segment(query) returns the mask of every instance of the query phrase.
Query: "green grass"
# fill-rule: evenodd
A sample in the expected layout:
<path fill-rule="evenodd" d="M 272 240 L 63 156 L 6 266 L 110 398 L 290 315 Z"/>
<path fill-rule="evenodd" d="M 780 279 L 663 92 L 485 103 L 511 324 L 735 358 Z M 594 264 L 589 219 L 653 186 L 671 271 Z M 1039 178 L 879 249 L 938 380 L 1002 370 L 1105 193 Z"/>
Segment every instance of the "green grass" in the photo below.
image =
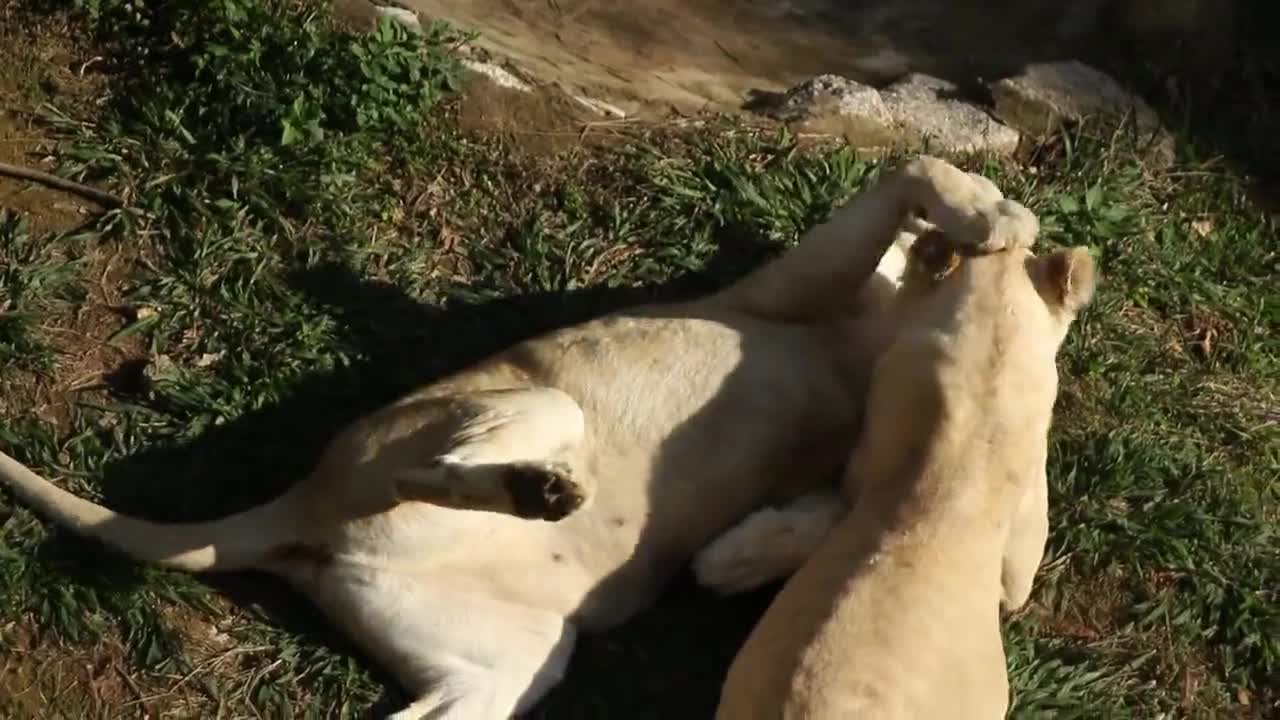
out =
<path fill-rule="evenodd" d="M 0 209 L 0 364 L 7 368 L 33 370 L 50 368 L 52 360 L 49 350 L 37 339 L 35 327 L 41 318 L 60 304 L 82 301 L 83 296 L 76 282 L 76 259 L 63 252 L 58 246 L 30 233 L 25 219 L 5 209 Z"/>
<path fill-rule="evenodd" d="M 361 39 L 337 33 L 314 5 L 258 0 L 172 5 L 165 12 L 103 0 L 78 20 L 113 50 L 117 88 L 101 117 L 63 119 L 65 170 L 111 183 L 130 198 L 130 209 L 107 214 L 94 235 L 32 238 L 13 217 L 0 218 L 0 385 L 58 378 L 55 351 L 45 330 L 89 302 L 92 259 L 112 254 L 128 267 L 118 286 L 138 318 L 102 330 L 115 343 L 135 343 L 150 361 L 145 370 L 121 375 L 108 392 L 82 394 L 67 418 L 56 424 L 14 405 L 0 421 L 0 442 L 26 462 L 113 506 L 161 519 L 202 519 L 258 502 L 306 470 L 331 432 L 362 411 L 524 336 L 640 300 L 680 296 L 717 287 L 783 247 L 872 179 L 880 166 L 844 149 L 800 149 L 786 136 L 761 136 L 725 122 L 692 132 L 638 134 L 631 143 L 550 158 L 524 158 L 498 140 L 462 137 L 451 127 L 447 97 L 459 80 L 444 26 L 417 38 L 390 24 Z M 1280 254 L 1267 218 L 1245 198 L 1245 182 L 1211 163 L 1187 161 L 1168 170 L 1147 169 L 1125 148 L 1082 132 L 1051 142 L 1029 163 L 977 166 L 1042 217 L 1044 245 L 1089 243 L 1099 255 L 1105 284 L 1064 348 L 1062 392 L 1050 459 L 1053 534 L 1032 607 L 1007 627 L 1015 717 L 1263 717 L 1280 667 L 1280 539 L 1276 534 L 1280 467 Z M 135 566 L 47 528 L 18 506 L 0 529 L 0 641 L 22 638 L 25 662 L 99 662 L 120 646 L 114 699 L 64 691 L 53 707 L 70 717 L 91 716 L 142 696 L 183 716 L 360 717 L 388 683 L 291 594 L 255 578 L 203 581 Z M 567 680 L 534 715 L 541 718 L 710 717 L 721 675 L 769 593 L 720 602 L 680 582 L 656 609 L 614 633 L 583 640 Z"/>

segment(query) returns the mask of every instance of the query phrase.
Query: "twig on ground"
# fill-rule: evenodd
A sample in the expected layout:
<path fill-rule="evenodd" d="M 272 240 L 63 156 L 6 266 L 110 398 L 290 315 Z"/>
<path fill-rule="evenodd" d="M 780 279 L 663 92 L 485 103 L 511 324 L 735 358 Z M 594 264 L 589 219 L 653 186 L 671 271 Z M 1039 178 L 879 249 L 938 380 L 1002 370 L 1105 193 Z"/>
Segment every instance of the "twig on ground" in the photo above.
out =
<path fill-rule="evenodd" d="M 124 206 L 124 200 L 117 195 L 81 184 L 49 173 L 25 167 L 0 162 L 0 176 L 4 176 L 31 181 L 72 193 L 86 199 L 91 200 L 105 207 L 113 208 Z"/>

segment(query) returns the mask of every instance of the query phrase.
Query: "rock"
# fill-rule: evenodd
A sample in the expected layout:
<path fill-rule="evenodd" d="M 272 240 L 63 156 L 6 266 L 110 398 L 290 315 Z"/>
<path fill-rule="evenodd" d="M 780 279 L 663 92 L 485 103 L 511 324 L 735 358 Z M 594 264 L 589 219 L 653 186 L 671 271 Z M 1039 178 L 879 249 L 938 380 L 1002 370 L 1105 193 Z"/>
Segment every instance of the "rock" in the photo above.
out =
<path fill-rule="evenodd" d="M 378 5 L 366 0 L 335 0 L 333 7 L 335 16 L 340 25 L 354 32 L 369 32 L 376 29 L 378 22 L 384 17 L 390 17 L 414 32 L 422 31 L 421 22 L 416 13 L 403 7 Z"/>
<path fill-rule="evenodd" d="M 1103 117 L 1117 120 L 1131 116 L 1138 130 L 1146 134 L 1156 134 L 1160 129 L 1160 122 L 1154 111 L 1139 97 L 1125 89 L 1111 77 L 1079 61 L 1032 64 L 1019 75 L 994 82 L 989 85 L 995 104 L 995 113 L 1001 120 L 1030 134 L 1043 135 L 1052 132 L 1064 123 L 1076 123 L 1086 118 Z"/>
<path fill-rule="evenodd" d="M 1000 123 L 983 109 L 963 99 L 957 86 L 938 78 L 914 72 L 891 85 L 880 93 L 904 141 L 914 146 L 923 146 L 935 151 L 1008 155 L 1017 149 L 1021 137 L 1017 131 Z"/>
<path fill-rule="evenodd" d="M 843 136 L 852 144 L 861 147 L 881 147 L 893 144 L 895 137 L 892 118 L 878 91 L 871 87 L 837 75 L 821 75 L 795 86 L 784 93 L 758 93 L 746 107 L 760 114 L 785 122 L 797 124 L 802 131 Z"/>
<path fill-rule="evenodd" d="M 374 5 L 368 0 L 334 0 L 333 7 L 334 16 L 341 26 L 352 32 L 368 32 L 375 28 L 379 17 Z"/>
<path fill-rule="evenodd" d="M 571 95 L 570 96 L 573 100 L 597 114 L 618 119 L 622 119 L 627 117 L 627 112 L 617 106 L 602 100 L 579 95 Z"/>
<path fill-rule="evenodd" d="M 510 71 L 493 62 L 471 58 L 464 58 L 460 61 L 468 70 L 486 77 L 500 87 L 506 88 L 523 92 L 531 92 L 535 89 L 529 84 Z"/>
<path fill-rule="evenodd" d="M 804 131 L 843 136 L 850 143 L 860 148 L 881 149 L 892 147 L 931 148 L 939 152 L 1011 154 L 1017 147 L 1020 134 L 996 121 L 982 109 L 958 98 L 958 88 L 942 80 L 921 74 L 910 74 L 882 91 L 837 75 L 822 75 L 800 84 L 781 94 L 760 94 L 749 104 L 749 108 L 761 114 L 799 126 Z"/>
<path fill-rule="evenodd" d="M 759 113 L 784 121 L 801 121 L 832 113 L 871 117 L 886 123 L 890 119 L 878 92 L 873 88 L 838 75 L 824 74 L 799 84 L 781 94 L 761 93 L 751 103 L 752 109 Z"/>
<path fill-rule="evenodd" d="M 1141 97 L 1126 89 L 1110 76 L 1079 61 L 1032 64 L 1019 75 L 994 82 L 989 85 L 995 105 L 995 114 L 1003 121 L 1031 135 L 1043 136 L 1066 124 L 1073 124 L 1089 118 L 1131 122 L 1139 134 L 1138 147 L 1148 161 L 1162 167 L 1170 166 L 1176 158 L 1176 144 L 1173 136 L 1164 129 L 1157 114 Z"/>
<path fill-rule="evenodd" d="M 414 11 L 399 7 L 374 5 L 374 10 L 380 18 L 384 17 L 388 17 L 400 23 L 411 31 L 418 32 L 422 32 L 421 22 L 417 15 Z"/>

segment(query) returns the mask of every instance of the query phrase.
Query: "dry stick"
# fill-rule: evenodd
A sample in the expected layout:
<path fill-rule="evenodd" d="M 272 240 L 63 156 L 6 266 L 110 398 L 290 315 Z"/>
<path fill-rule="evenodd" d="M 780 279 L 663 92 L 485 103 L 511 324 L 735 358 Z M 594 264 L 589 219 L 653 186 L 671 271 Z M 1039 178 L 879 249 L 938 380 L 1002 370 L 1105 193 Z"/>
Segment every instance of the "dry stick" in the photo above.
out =
<path fill-rule="evenodd" d="M 0 176 L 6 176 L 35 182 L 66 191 L 96 202 L 105 207 L 120 207 L 124 205 L 123 199 L 111 193 L 96 189 L 58 176 L 32 169 L 0 162 Z"/>

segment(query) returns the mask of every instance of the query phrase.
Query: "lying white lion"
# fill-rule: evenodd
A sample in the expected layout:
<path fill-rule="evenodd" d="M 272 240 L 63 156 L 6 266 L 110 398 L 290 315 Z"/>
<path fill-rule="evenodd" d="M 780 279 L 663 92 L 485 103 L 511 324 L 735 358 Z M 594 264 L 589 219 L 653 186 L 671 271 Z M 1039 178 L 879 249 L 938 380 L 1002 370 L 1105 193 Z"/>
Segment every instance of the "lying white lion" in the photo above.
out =
<path fill-rule="evenodd" d="M 264 570 L 284 577 L 309 597 L 417 699 L 395 719 L 503 720 L 528 708 L 561 679 L 579 629 L 607 629 L 647 607 L 667 580 L 716 534 L 766 502 L 784 501 L 836 480 L 855 436 L 869 370 L 887 328 L 880 304 L 904 258 L 886 253 L 911 212 L 916 210 L 975 252 L 999 251 L 1031 216 L 985 181 L 932 158 L 919 158 L 888 175 L 779 258 L 720 292 L 696 301 L 630 310 L 532 339 L 356 421 L 333 440 L 312 474 L 274 501 L 215 522 L 162 525 L 131 518 L 75 497 L 0 454 L 0 475 L 28 504 L 57 523 L 146 561 L 189 571 Z"/>
<path fill-rule="evenodd" d="M 931 233 L 917 241 L 895 308 L 897 335 L 874 366 L 864 429 L 851 456 L 844 487 L 852 508 L 784 586 L 736 656 L 723 687 L 717 717 L 721 720 L 997 720 L 1008 712 L 1008 681 L 999 623 L 1000 605 L 1021 606 L 1044 551 L 1047 438 L 1057 390 L 1056 354 L 1077 313 L 1093 296 L 1095 268 L 1086 248 L 1065 249 L 1036 259 L 1016 241 L 1008 252 L 962 259 L 934 245 L 942 237 Z M 839 507 L 811 497 L 796 513 L 821 522 L 825 513 L 839 515 Z M 737 559 L 745 563 L 751 548 L 739 546 Z M 937 276 L 919 270 L 922 265 L 936 268 Z"/>

